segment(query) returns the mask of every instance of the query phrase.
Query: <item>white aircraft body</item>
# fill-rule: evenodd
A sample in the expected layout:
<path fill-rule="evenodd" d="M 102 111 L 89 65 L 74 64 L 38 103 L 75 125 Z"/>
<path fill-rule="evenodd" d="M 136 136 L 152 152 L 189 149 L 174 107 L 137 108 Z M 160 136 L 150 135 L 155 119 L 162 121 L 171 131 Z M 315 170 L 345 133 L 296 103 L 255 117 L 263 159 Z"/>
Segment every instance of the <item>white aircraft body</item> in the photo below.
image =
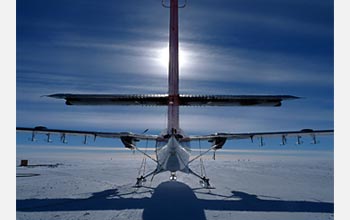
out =
<path fill-rule="evenodd" d="M 65 93 L 48 95 L 48 97 L 61 99 L 65 99 L 67 105 L 158 105 L 167 106 L 168 110 L 168 115 L 167 128 L 159 135 L 137 134 L 126 132 L 103 132 L 51 129 L 41 126 L 33 128 L 17 127 L 17 131 L 32 132 L 33 141 L 36 133 L 47 134 L 49 142 L 50 134 L 60 134 L 62 142 L 66 143 L 66 135 L 79 135 L 85 137 L 85 143 L 87 137 L 120 138 L 125 147 L 130 149 L 139 151 L 156 163 L 156 168 L 147 174 L 139 176 L 137 179 L 136 186 L 141 186 L 145 182 L 147 178 L 166 171 L 170 171 L 170 180 L 176 180 L 176 172 L 180 171 L 191 174 L 199 178 L 203 187 L 210 188 L 209 179 L 204 175 L 200 175 L 191 170 L 190 165 L 191 163 L 210 151 L 220 150 L 228 139 L 250 139 L 259 138 L 262 146 L 264 137 L 276 137 L 278 136 L 282 138 L 282 144 L 286 144 L 286 137 L 296 137 L 299 145 L 301 142 L 301 137 L 308 135 L 312 137 L 314 143 L 317 143 L 316 135 L 332 135 L 334 130 L 317 130 L 305 129 L 298 131 L 264 132 L 256 133 L 219 133 L 207 135 L 193 136 L 187 136 L 181 129 L 179 123 L 179 106 L 264 106 L 279 107 L 284 100 L 298 99 L 298 97 L 286 95 L 241 95 L 237 96 L 233 95 L 183 95 L 179 93 L 179 62 L 178 31 L 178 9 L 186 5 L 179 5 L 177 0 L 170 0 L 170 5 L 166 6 L 163 0 L 163 6 L 170 8 L 169 51 L 168 86 L 168 94 L 141 95 L 91 94 L 73 94 Z M 190 141 L 206 140 L 212 143 L 211 147 L 190 160 Z M 138 148 L 135 144 L 141 140 L 152 140 L 156 142 L 155 151 L 155 158 Z"/>

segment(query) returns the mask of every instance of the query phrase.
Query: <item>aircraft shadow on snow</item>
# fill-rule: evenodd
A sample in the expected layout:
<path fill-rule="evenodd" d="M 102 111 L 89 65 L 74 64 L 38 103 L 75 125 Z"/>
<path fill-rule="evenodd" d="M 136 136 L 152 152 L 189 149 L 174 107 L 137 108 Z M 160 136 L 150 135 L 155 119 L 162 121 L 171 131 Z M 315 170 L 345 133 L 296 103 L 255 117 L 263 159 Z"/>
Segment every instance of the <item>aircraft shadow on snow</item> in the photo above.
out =
<path fill-rule="evenodd" d="M 155 188 L 149 188 L 148 192 L 152 193 L 151 198 L 122 198 L 128 194 L 146 193 L 137 191 L 125 194 L 118 193 L 118 189 L 111 189 L 100 192 L 94 193 L 88 198 L 39 199 L 33 199 L 17 200 L 17 211 L 28 212 L 68 211 L 103 210 L 143 209 L 143 219 L 147 220 L 152 219 L 205 219 L 204 210 L 231 211 L 268 212 L 298 212 L 321 213 L 334 213 L 334 204 L 326 202 L 298 201 L 271 200 L 258 198 L 258 196 L 238 191 L 232 191 L 232 195 L 228 196 L 217 195 L 209 192 L 209 195 L 224 197 L 226 199 L 216 200 L 198 199 L 194 192 L 197 189 L 192 189 L 186 184 L 179 182 L 164 182 Z M 228 200 L 228 198 L 235 198 L 235 200 Z"/>

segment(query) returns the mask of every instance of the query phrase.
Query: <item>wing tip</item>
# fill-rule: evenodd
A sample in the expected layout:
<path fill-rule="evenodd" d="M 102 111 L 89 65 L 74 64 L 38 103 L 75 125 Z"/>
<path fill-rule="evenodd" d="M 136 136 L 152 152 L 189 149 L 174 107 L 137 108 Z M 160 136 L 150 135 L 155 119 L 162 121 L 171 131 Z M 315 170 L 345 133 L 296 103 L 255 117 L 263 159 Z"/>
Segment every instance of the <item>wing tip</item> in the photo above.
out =
<path fill-rule="evenodd" d="M 43 95 L 46 97 L 54 98 L 61 99 L 65 99 L 68 95 L 69 94 L 61 93 L 55 93 L 57 94 Z"/>

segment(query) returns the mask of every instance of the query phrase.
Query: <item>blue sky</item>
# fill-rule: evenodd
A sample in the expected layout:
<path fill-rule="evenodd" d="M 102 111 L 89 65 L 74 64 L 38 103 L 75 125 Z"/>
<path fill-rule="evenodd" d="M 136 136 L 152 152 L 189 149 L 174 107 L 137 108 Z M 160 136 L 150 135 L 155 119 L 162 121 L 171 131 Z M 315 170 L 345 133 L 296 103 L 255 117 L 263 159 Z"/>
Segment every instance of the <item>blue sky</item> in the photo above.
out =
<path fill-rule="evenodd" d="M 334 42 L 333 21 L 333 1 L 269 0 L 264 1 L 250 0 L 222 0 L 218 1 L 200 0 L 189 0 L 186 8 L 180 10 L 180 46 L 181 50 L 180 91 L 186 94 L 228 94 L 237 95 L 260 94 L 293 95 L 303 97 L 303 99 L 284 102 L 281 108 L 220 108 L 210 107 L 206 108 L 188 107 L 181 108 L 180 125 L 189 134 L 207 134 L 217 132 L 254 132 L 288 130 L 299 130 L 304 128 L 323 129 L 333 129 L 334 100 L 333 47 Z M 17 126 L 30 126 L 43 125 L 50 128 L 108 131 L 129 131 L 137 133 L 149 128 L 149 133 L 157 134 L 166 127 L 166 107 L 113 107 L 66 106 L 62 101 L 41 96 L 56 93 L 113 93 L 118 94 L 167 93 L 167 69 L 162 60 L 168 44 L 168 10 L 161 7 L 160 0 L 130 2 L 125 0 L 112 1 L 56 0 L 47 1 L 39 0 L 17 0 L 16 23 L 17 28 L 16 45 L 16 118 Z M 27 142 L 28 134 L 19 134 L 17 141 L 22 144 Z M 333 138 L 329 137 L 322 143 L 325 148 L 333 145 Z"/>

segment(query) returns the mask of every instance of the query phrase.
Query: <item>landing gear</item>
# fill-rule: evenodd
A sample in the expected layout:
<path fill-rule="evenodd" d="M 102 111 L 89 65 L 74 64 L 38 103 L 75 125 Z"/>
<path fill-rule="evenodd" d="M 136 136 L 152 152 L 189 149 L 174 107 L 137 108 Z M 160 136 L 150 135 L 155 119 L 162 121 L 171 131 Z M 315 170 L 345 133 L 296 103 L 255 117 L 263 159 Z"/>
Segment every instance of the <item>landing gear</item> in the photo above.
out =
<path fill-rule="evenodd" d="M 143 176 L 141 176 L 137 178 L 137 183 L 136 181 L 135 187 L 142 187 L 145 182 L 147 181 L 145 177 Z"/>
<path fill-rule="evenodd" d="M 176 173 L 175 172 L 171 172 L 170 179 L 172 181 L 176 181 L 177 177 L 176 178 Z"/>
<path fill-rule="evenodd" d="M 151 181 L 152 183 L 153 178 L 155 175 L 161 173 L 159 172 L 162 172 L 157 169 L 155 169 L 155 170 L 151 172 L 144 176 L 142 174 L 139 178 L 138 176 L 136 183 L 134 187 L 138 187 L 136 188 L 142 187 L 147 180 L 145 179 L 148 177 L 152 175 Z"/>
<path fill-rule="evenodd" d="M 189 168 L 189 173 L 192 174 L 200 179 L 199 183 L 201 184 L 203 188 L 208 189 L 213 189 L 215 188 L 211 186 L 209 182 L 209 178 L 208 178 L 205 176 L 201 176 L 194 172 L 190 169 Z"/>
<path fill-rule="evenodd" d="M 208 178 L 204 176 L 203 176 L 199 182 L 202 186 L 203 188 L 212 189 L 213 187 L 212 188 L 209 182 L 209 178 Z"/>

